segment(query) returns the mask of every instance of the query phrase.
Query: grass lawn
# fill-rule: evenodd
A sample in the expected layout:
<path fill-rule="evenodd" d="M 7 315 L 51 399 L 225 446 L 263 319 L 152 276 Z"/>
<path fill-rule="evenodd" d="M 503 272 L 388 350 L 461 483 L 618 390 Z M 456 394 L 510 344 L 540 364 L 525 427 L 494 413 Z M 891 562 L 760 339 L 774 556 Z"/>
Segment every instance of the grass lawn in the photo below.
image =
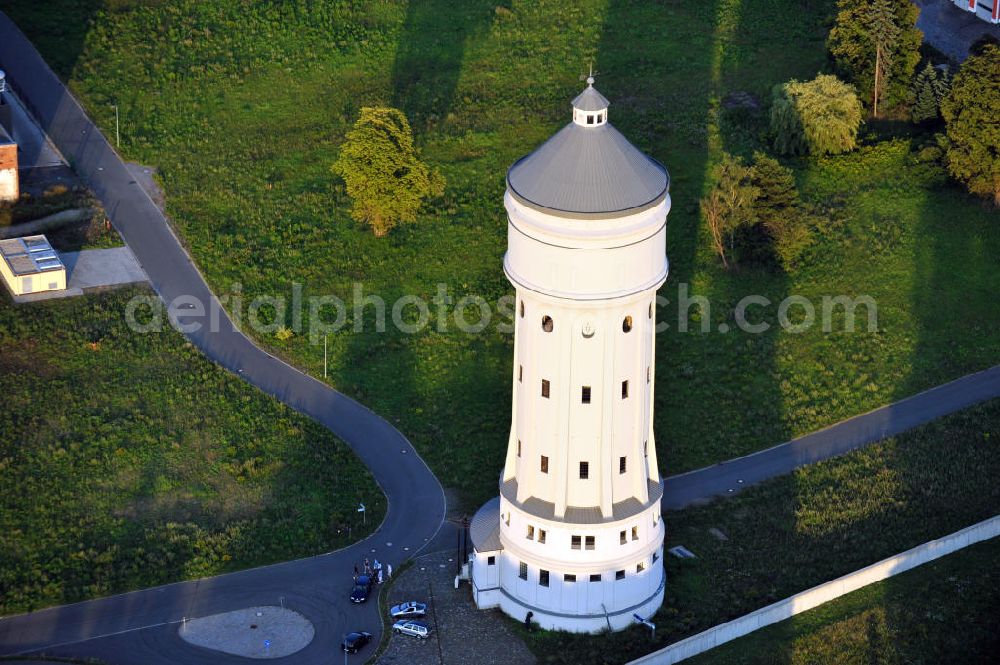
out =
<path fill-rule="evenodd" d="M 0 615 L 331 551 L 361 538 L 381 522 L 386 499 L 352 451 L 324 428 L 299 415 L 212 364 L 175 332 L 135 334 L 124 325 L 124 308 L 130 296 L 143 291 L 125 291 L 14 307 L 7 296 L 0 297 L 0 393 L 5 397 L 0 416 L 0 580 Z M 360 499 L 369 507 L 373 517 L 363 526 L 354 509 Z"/>
<path fill-rule="evenodd" d="M 887 665 L 901 663 L 920 665 L 994 663 L 1000 646 L 995 623 L 990 621 L 1000 610 L 1000 539 L 976 545 L 890 579 L 864 588 L 817 608 L 686 661 L 692 665 L 763 665 L 788 664 Z"/>
<path fill-rule="evenodd" d="M 651 641 L 647 627 L 634 627 L 613 635 L 579 636 L 553 632 L 533 633 L 525 637 L 541 663 L 621 663 L 935 538 L 947 535 L 1000 512 L 1000 454 L 1000 402 L 999 398 L 848 455 L 810 466 L 707 506 L 666 513 L 667 547 L 683 545 L 696 555 L 696 559 L 665 558 L 667 577 L 665 604 L 655 616 L 656 642 Z M 963 629 L 970 639 L 984 639 L 979 623 L 988 622 L 1000 612 L 1000 598 L 984 581 L 981 591 L 952 595 L 953 606 L 938 609 L 928 602 L 919 609 L 936 612 L 923 632 L 901 632 L 886 649 L 903 649 L 909 639 L 919 650 L 919 640 L 926 640 L 926 653 L 941 653 Z M 997 547 L 981 556 L 995 569 Z M 831 633 L 830 650 L 854 648 L 854 642 L 835 644 Z M 777 640 L 790 649 L 794 642 L 783 632 Z M 709 531 L 719 529 L 729 540 L 722 541 Z M 929 628 L 939 622 L 952 631 Z M 783 662 L 762 657 L 758 662 Z M 985 636 L 996 638 L 995 630 Z"/>
<path fill-rule="evenodd" d="M 611 99 L 611 122 L 671 170 L 673 204 L 667 234 L 672 275 L 660 293 L 675 303 L 680 284 L 712 299 L 712 313 L 690 311 L 690 332 L 678 331 L 676 303 L 659 310 L 670 329 L 658 337 L 656 432 L 663 473 L 675 473 L 757 450 L 995 363 L 1000 355 L 1000 309 L 994 306 L 1000 275 L 994 268 L 1000 249 L 999 215 L 948 182 L 939 166 L 919 162 L 909 139 L 883 139 L 868 130 L 865 148 L 838 158 L 792 161 L 804 195 L 826 218 L 802 267 L 792 275 L 756 270 L 721 271 L 696 212 L 710 164 L 723 149 L 746 155 L 763 144 L 764 113 L 729 108 L 722 102 L 730 91 L 745 91 L 766 99 L 772 86 L 793 77 L 809 78 L 826 65 L 824 44 L 833 2 L 777 0 L 502 2 L 273 3 L 101 0 L 57 0 L 42 7 L 32 0 L 10 0 L 4 7 L 30 35 L 106 131 L 114 127 L 113 103 L 122 111 L 122 151 L 128 159 L 157 166 L 167 197 L 167 210 L 214 290 L 224 294 L 240 283 L 246 302 L 260 294 L 289 296 L 294 281 L 309 295 L 336 294 L 351 304 L 354 284 L 390 302 L 405 293 L 432 299 L 440 282 L 455 300 L 469 293 L 494 301 L 511 291 L 500 269 L 506 240 L 502 198 L 505 168 L 569 121 L 569 102 L 581 88 L 580 75 L 593 59 L 600 89 Z M 445 484 L 456 489 L 469 511 L 494 494 L 509 427 L 512 339 L 492 326 L 478 336 L 459 332 L 375 333 L 371 309 L 329 339 L 330 383 L 398 422 Z M 378 240 L 348 217 L 348 200 L 328 169 L 361 105 L 395 104 L 407 112 L 426 157 L 448 177 L 447 193 L 412 224 Z M 778 302 L 792 293 L 807 297 L 818 309 L 822 295 L 872 296 L 877 301 L 879 331 L 787 333 L 774 327 L 765 335 L 701 333 L 699 322 L 726 323 L 736 302 L 747 294 L 763 294 L 775 304 L 759 315 L 774 324 Z M 285 341 L 258 334 L 264 345 L 315 376 L 322 373 L 323 349 L 303 332 Z"/>

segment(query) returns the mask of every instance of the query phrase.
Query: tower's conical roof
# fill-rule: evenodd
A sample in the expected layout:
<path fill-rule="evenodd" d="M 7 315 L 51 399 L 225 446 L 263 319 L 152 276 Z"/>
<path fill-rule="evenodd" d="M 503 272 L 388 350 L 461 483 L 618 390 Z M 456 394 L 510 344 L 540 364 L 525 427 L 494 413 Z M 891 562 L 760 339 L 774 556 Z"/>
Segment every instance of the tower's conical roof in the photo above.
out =
<path fill-rule="evenodd" d="M 591 84 L 573 101 L 574 119 L 537 149 L 513 164 L 507 174 L 508 190 L 516 199 L 529 206 L 558 216 L 589 218 L 605 218 L 634 213 L 658 204 L 666 195 L 670 178 L 664 166 L 644 154 L 634 146 L 615 128 L 606 122 L 608 102 Z M 587 114 L 601 114 L 597 122 L 588 125 Z"/>

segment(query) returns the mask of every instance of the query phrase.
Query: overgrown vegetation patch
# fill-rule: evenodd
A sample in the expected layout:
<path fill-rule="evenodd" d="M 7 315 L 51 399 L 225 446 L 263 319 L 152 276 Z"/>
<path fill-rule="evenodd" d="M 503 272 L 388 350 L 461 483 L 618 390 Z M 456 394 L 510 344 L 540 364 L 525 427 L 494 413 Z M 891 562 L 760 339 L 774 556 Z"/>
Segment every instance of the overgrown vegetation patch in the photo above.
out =
<path fill-rule="evenodd" d="M 6 405 L 0 417 L 0 530 L 0 615 L 330 551 L 358 540 L 380 523 L 385 499 L 356 456 L 326 429 L 298 415 L 211 363 L 175 332 L 135 334 L 125 326 L 124 308 L 134 289 L 111 294 L 22 306 L 0 301 L 0 387 Z M 355 511 L 358 500 L 372 512 L 365 527 Z"/>

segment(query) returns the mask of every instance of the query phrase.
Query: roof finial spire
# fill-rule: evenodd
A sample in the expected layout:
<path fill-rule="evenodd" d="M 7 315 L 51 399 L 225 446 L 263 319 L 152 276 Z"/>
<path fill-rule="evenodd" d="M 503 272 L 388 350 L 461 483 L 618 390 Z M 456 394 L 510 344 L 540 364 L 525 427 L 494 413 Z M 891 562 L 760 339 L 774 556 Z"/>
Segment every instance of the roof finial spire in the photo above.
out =
<path fill-rule="evenodd" d="M 589 72 L 588 76 L 586 80 L 588 87 L 593 87 L 594 81 L 595 83 L 593 68 L 593 64 L 591 60 L 589 67 Z"/>

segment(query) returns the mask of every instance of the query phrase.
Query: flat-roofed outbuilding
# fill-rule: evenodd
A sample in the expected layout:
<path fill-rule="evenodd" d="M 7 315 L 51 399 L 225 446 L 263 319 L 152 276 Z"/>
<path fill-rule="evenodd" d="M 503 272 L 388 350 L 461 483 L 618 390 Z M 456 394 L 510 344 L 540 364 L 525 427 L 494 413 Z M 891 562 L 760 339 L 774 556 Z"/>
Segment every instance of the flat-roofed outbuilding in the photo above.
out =
<path fill-rule="evenodd" d="M 44 235 L 35 235 L 19 238 L 0 240 L 0 272 L 8 289 L 16 296 L 44 291 L 62 290 L 66 288 L 66 270 L 61 260 Z"/>

